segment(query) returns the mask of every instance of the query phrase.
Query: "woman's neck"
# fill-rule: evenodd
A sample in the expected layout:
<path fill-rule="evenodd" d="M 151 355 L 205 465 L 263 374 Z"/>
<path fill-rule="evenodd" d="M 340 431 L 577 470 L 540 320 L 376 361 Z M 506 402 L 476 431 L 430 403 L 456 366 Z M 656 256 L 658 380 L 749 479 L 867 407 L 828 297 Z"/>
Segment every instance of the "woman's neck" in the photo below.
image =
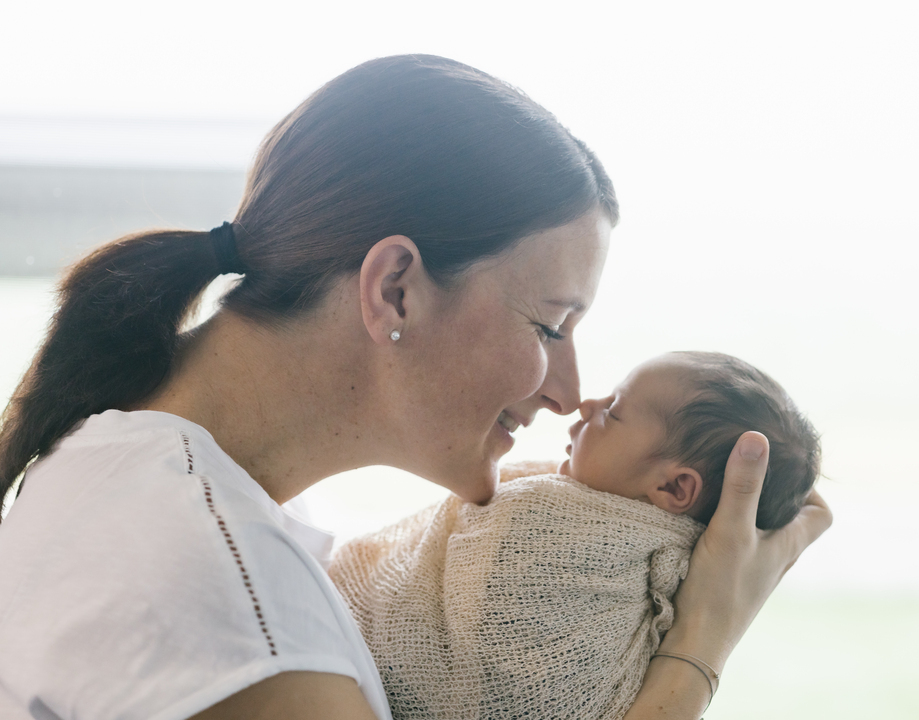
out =
<path fill-rule="evenodd" d="M 381 462 L 385 441 L 377 432 L 386 424 L 377 420 L 373 375 L 367 363 L 360 361 L 369 353 L 356 351 L 361 343 L 371 343 L 361 327 L 341 321 L 341 313 L 350 309 L 338 306 L 333 330 L 325 328 L 324 313 L 275 328 L 223 311 L 194 333 L 178 358 L 171 374 L 155 394 L 136 409 L 167 411 L 196 423 L 208 430 L 223 449 L 261 485 L 276 502 L 283 503 L 325 477 L 354 468 Z"/>

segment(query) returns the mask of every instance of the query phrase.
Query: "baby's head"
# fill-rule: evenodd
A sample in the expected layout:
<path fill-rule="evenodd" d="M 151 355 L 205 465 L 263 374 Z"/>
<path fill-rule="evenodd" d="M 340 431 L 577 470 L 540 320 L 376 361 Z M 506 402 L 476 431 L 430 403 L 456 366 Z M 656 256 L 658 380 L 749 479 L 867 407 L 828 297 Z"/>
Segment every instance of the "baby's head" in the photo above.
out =
<path fill-rule="evenodd" d="M 675 514 L 686 513 L 703 523 L 709 522 L 718 504 L 726 462 L 739 436 L 750 429 L 763 433 L 770 441 L 769 463 L 757 516 L 757 526 L 764 529 L 778 528 L 790 522 L 802 506 L 819 473 L 820 449 L 818 434 L 780 386 L 767 375 L 739 359 L 719 353 L 680 352 L 663 355 L 638 366 L 607 398 L 583 401 L 580 410 L 582 419 L 570 428 L 569 457 L 558 470 L 595 489 L 649 502 Z"/>

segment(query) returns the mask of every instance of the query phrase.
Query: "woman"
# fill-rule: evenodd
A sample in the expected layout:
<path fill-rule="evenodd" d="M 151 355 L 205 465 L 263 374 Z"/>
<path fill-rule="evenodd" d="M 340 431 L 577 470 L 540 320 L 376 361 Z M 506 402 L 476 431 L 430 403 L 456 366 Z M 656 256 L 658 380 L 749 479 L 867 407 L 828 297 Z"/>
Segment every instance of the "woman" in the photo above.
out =
<path fill-rule="evenodd" d="M 548 113 L 516 90 L 465 65 L 428 55 L 369 61 L 326 84 L 276 127 L 261 147 L 236 219 L 213 232 L 149 232 L 102 247 L 72 269 L 62 285 L 61 304 L 46 341 L 6 411 L 0 439 L 0 476 L 5 491 L 35 457 L 0 535 L 0 716 L 10 717 L 388 718 L 383 690 L 364 644 L 321 568 L 322 540 L 277 507 L 323 477 L 372 463 L 397 466 L 443 485 L 469 501 L 486 502 L 494 491 L 499 459 L 540 408 L 568 414 L 580 403 L 572 330 L 592 303 L 618 211 L 611 184 L 598 160 Z M 829 513 L 817 496 L 791 526 L 768 537 L 756 533 L 753 520 L 768 449 L 761 435 L 743 437 L 729 463 L 721 507 L 698 547 L 677 601 L 678 617 L 661 650 L 691 654 L 718 670 L 785 570 L 829 523 Z M 654 662 L 629 717 L 697 718 L 715 686 L 701 666 L 662 658 Z M 213 319 L 192 333 L 180 334 L 181 318 L 212 278 L 230 271 L 244 275 Z"/>

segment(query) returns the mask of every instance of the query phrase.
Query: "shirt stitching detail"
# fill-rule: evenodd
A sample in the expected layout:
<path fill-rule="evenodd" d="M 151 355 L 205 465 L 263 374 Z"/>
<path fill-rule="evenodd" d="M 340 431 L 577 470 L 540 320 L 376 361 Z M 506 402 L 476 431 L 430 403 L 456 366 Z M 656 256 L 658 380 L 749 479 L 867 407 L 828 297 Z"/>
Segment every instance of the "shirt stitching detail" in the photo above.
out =
<path fill-rule="evenodd" d="M 197 476 L 203 487 L 205 500 L 209 511 L 214 518 L 235 561 L 240 572 L 245 587 L 250 597 L 259 626 L 265 638 L 272 656 L 278 656 L 276 647 L 262 612 L 259 600 L 256 595 L 248 572 L 242 560 L 241 555 L 224 519 L 217 511 L 214 503 L 211 485 L 205 477 L 198 475 Z M 190 445 L 190 437 L 183 431 L 179 431 L 182 440 L 186 461 L 186 467 L 188 475 L 195 475 L 194 460 Z"/>

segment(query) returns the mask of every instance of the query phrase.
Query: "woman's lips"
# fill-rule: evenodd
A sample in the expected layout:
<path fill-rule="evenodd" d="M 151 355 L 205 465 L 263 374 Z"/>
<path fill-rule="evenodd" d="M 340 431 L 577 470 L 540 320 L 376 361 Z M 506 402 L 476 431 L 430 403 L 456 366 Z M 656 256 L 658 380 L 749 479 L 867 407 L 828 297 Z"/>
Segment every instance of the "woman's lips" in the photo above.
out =
<path fill-rule="evenodd" d="M 520 427 L 521 423 L 516 420 L 507 413 L 507 411 L 502 411 L 496 421 L 510 433 L 514 432 Z"/>

